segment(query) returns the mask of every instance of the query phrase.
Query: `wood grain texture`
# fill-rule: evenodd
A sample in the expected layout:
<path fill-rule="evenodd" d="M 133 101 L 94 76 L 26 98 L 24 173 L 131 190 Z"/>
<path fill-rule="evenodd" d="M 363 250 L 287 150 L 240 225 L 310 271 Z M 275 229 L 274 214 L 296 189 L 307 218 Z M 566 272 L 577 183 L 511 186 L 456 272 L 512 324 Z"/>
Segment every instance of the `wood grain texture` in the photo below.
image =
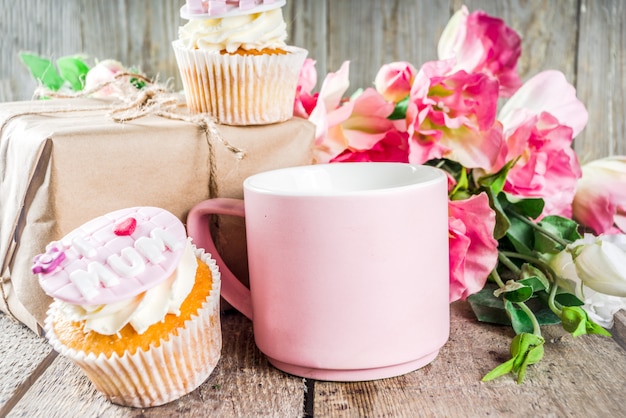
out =
<path fill-rule="evenodd" d="M 510 0 L 496 2 L 489 0 L 469 0 L 464 2 L 459 0 L 453 0 L 453 9 L 457 10 L 462 4 L 466 4 L 470 11 L 483 10 L 489 14 L 502 19 L 522 37 L 522 52 L 518 65 L 518 69 L 521 79 L 525 81 L 540 71 L 553 69 L 562 71 L 570 83 L 576 83 L 576 55 L 578 26 L 577 21 L 577 0 L 567 0 L 555 2 L 548 2 L 540 0 L 530 0 L 526 1 Z"/>
<path fill-rule="evenodd" d="M 251 322 L 238 313 L 227 313 L 222 316 L 223 347 L 221 359 L 211 376 L 195 391 L 169 404 L 149 409 L 138 409 L 119 406 L 108 402 L 73 363 L 60 355 L 10 413 L 8 417 L 19 416 L 54 418 L 71 416 L 92 417 L 190 417 L 205 416 L 226 417 L 297 417 L 303 415 L 304 392 L 304 382 L 302 378 L 290 376 L 272 367 L 254 345 Z"/>
<path fill-rule="evenodd" d="M 622 309 L 614 315 L 614 327 L 610 330 L 614 338 L 619 345 L 626 350 L 626 310 Z"/>
<path fill-rule="evenodd" d="M 588 108 L 589 120 L 587 127 L 576 140 L 575 148 L 583 162 L 609 155 L 626 155 L 626 99 L 624 98 L 626 86 L 626 5 L 623 1 L 601 0 L 582 0 L 581 3 L 577 68 L 578 76 L 577 81 L 578 95 Z"/>
<path fill-rule="evenodd" d="M 30 386 L 51 362 L 54 357 L 53 351 L 46 341 L 39 337 L 30 330 L 7 315 L 0 312 L 0 416 L 4 416 L 24 394 Z"/>
<path fill-rule="evenodd" d="M 159 0 L 148 3 L 129 0 L 114 0 L 106 1 L 72 0 L 55 3 L 43 0 L 16 3 L 9 0 L 0 0 L 0 14 L 2 18 L 0 25 L 0 48 L 2 83 L 0 83 L 0 101 L 30 100 L 36 84 L 18 58 L 19 51 L 29 51 L 54 59 L 67 55 L 81 54 L 87 56 L 91 62 L 111 58 L 138 69 L 162 81 L 172 79 L 172 85 L 178 89 L 182 88 L 171 44 L 177 35 L 180 24 L 179 10 L 184 1 Z"/>
<path fill-rule="evenodd" d="M 450 339 L 433 362 L 421 369 L 403 376 L 374 382 L 337 383 L 329 382 L 315 382 L 315 415 L 327 417 L 404 417 L 427 416 L 464 417 L 491 416 L 557 416 L 561 417 L 610 416 L 624 416 L 623 395 L 626 391 L 626 351 L 610 338 L 594 336 L 586 336 L 573 339 L 558 326 L 545 327 L 546 351 L 544 359 L 538 364 L 530 367 L 524 385 L 517 385 L 512 377 L 506 376 L 484 384 L 480 380 L 485 373 L 509 358 L 508 349 L 513 334 L 511 329 L 479 323 L 475 320 L 468 304 L 458 302 L 452 305 L 451 334 Z"/>
<path fill-rule="evenodd" d="M 396 61 L 407 61 L 418 67 L 426 61 L 436 59 L 436 45 L 442 30 L 453 12 L 465 3 L 471 11 L 481 9 L 502 19 L 523 37 L 522 54 L 518 67 L 523 81 L 542 70 L 559 69 L 577 88 L 579 98 L 588 106 L 589 125 L 577 138 L 574 145 L 582 162 L 609 155 L 626 154 L 626 133 L 624 89 L 626 82 L 626 4 L 619 0 L 564 0 L 560 1 L 528 0 L 459 0 L 437 1 L 401 0 L 290 0 L 284 11 L 289 33 L 289 43 L 309 49 L 309 56 L 317 61 L 318 90 L 326 73 L 337 70 L 343 61 L 351 60 L 349 94 L 360 87 L 370 87 L 381 64 Z M 94 1 L 84 0 L 69 0 L 58 3 L 41 0 L 22 2 L 0 0 L 0 101 L 27 100 L 37 86 L 18 59 L 18 51 L 25 50 L 52 57 L 74 54 L 87 54 L 93 59 L 112 58 L 139 69 L 179 90 L 182 86 L 171 45 L 183 20 L 179 16 L 179 8 L 185 1 L 153 0 L 148 3 L 129 0 Z"/>

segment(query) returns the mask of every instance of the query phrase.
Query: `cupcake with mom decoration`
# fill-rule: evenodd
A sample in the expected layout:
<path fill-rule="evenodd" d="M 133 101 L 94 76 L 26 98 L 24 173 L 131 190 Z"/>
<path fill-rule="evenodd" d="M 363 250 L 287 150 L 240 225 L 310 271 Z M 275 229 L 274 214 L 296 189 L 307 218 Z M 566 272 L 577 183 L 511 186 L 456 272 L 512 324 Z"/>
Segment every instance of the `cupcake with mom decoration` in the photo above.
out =
<path fill-rule="evenodd" d="M 55 350 L 73 360 L 104 395 L 112 402 L 126 406 L 145 407 L 160 405 L 174 400 L 192 391 L 207 379 L 219 360 L 222 345 L 219 312 L 220 274 L 213 259 L 192 244 L 180 220 L 163 209 L 151 207 L 136 207 L 116 211 L 92 220 L 47 246 L 46 252 L 35 257 L 32 268 L 45 292 L 54 299 L 49 309 L 45 323 L 46 336 Z"/>
<path fill-rule="evenodd" d="M 214 116 L 219 123 L 231 125 L 262 125 L 285 121 L 293 117 L 293 106 L 299 74 L 308 52 L 304 49 L 286 45 L 287 33 L 281 7 L 286 4 L 285 0 L 188 0 L 181 10 L 181 17 L 190 21 L 179 29 L 179 39 L 172 43 L 181 75 L 188 107 L 192 113 L 208 113 Z"/>

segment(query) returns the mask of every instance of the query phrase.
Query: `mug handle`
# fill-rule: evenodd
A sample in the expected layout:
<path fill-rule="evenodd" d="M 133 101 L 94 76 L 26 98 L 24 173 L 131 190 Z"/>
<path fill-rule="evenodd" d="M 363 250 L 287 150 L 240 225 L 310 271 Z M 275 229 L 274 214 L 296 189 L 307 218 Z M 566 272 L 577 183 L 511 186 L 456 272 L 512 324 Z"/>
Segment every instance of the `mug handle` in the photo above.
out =
<path fill-rule="evenodd" d="M 191 236 L 195 245 L 204 249 L 216 260 L 220 268 L 222 281 L 221 290 L 221 296 L 240 312 L 248 318 L 252 320 L 252 307 L 250 290 L 232 273 L 218 253 L 209 229 L 209 220 L 211 215 L 226 215 L 237 216 L 245 218 L 244 205 L 244 200 L 228 198 L 214 198 L 199 203 L 190 210 L 187 220 L 187 227 L 188 235 Z"/>

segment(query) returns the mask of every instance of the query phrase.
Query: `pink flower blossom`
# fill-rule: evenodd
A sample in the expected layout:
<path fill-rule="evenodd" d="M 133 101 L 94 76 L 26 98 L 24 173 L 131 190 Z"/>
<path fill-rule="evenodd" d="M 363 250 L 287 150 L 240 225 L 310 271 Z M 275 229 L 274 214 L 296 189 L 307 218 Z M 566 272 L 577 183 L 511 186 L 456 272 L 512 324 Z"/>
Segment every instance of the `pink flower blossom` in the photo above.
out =
<path fill-rule="evenodd" d="M 407 62 L 402 61 L 383 65 L 378 72 L 374 81 L 374 85 L 377 91 L 388 101 L 396 103 L 408 96 L 414 79 L 417 72 L 414 66 Z"/>
<path fill-rule="evenodd" d="M 503 20 L 488 15 L 482 11 L 477 11 L 469 13 L 467 7 L 463 6 L 460 10 L 455 13 L 442 33 L 438 46 L 438 57 L 442 60 L 456 58 L 456 70 L 464 70 L 469 73 L 481 72 L 498 80 L 500 95 L 504 97 L 509 97 L 521 86 L 521 81 L 517 72 L 517 62 L 521 54 L 521 38 L 516 32 L 505 24 Z"/>
<path fill-rule="evenodd" d="M 323 83 L 313 109 L 310 113 L 308 119 L 316 125 L 315 157 L 317 162 L 322 163 L 328 162 L 343 152 L 355 152 L 368 150 L 385 137 L 389 131 L 395 131 L 397 125 L 404 125 L 401 120 L 399 124 L 386 118 L 393 112 L 394 104 L 387 101 L 373 88 L 369 88 L 349 100 L 342 99 L 349 86 L 349 62 L 345 61 L 336 73 L 329 73 Z"/>
<path fill-rule="evenodd" d="M 408 131 L 412 138 L 410 159 L 412 163 L 422 163 L 432 159 L 445 158 L 456 161 L 468 168 L 477 168 L 490 169 L 499 163 L 503 144 L 501 128 L 495 121 L 498 95 L 498 86 L 496 81 L 482 74 L 469 74 L 462 70 L 451 74 L 453 61 L 435 61 L 424 64 L 417 76 L 412 87 L 407 112 L 407 121 Z"/>
<path fill-rule="evenodd" d="M 581 173 L 576 155 L 571 146 L 572 140 L 572 129 L 566 126 L 560 125 L 558 120 L 548 113 L 543 112 L 539 115 L 532 115 L 512 133 L 508 136 L 507 141 L 509 153 L 507 160 L 519 157 L 518 161 L 508 174 L 504 188 L 506 192 L 519 197 L 528 197 L 543 198 L 545 202 L 543 215 L 552 214 L 566 216 L 571 216 L 571 206 L 577 181 Z"/>
<path fill-rule="evenodd" d="M 305 119 L 309 117 L 317 102 L 319 94 L 313 94 L 312 91 L 317 82 L 317 73 L 315 67 L 316 62 L 313 59 L 307 58 L 304 63 L 299 76 L 294 104 L 294 116 L 305 118 Z"/>
<path fill-rule="evenodd" d="M 572 136 L 576 137 L 586 125 L 588 120 L 588 114 L 584 105 L 576 96 L 576 90 L 566 79 L 562 71 L 548 70 L 537 74 L 527 81 L 523 85 L 503 106 L 498 116 L 506 131 L 514 128 L 519 117 L 516 113 L 521 109 L 525 109 L 528 113 L 537 115 L 543 112 L 548 112 L 558 119 L 561 124 L 573 128 Z"/>
<path fill-rule="evenodd" d="M 329 112 L 327 116 L 328 124 L 328 130 L 322 141 L 317 143 L 322 162 L 328 161 L 347 149 L 356 151 L 361 150 L 369 150 L 378 142 L 386 136 L 388 132 L 397 130 L 395 123 L 387 118 L 392 112 L 394 107 L 393 103 L 387 102 L 374 88 L 368 88 L 356 97 L 345 103 L 338 109 L 333 112 Z"/>
<path fill-rule="evenodd" d="M 580 223 L 594 230 L 597 234 L 621 232 L 626 233 L 626 156 L 616 156 L 595 160 L 582 166 L 582 177 L 577 183 L 573 206 L 573 216 Z"/>
<path fill-rule="evenodd" d="M 516 196 L 543 198 L 546 204 L 543 215 L 554 214 L 569 217 L 577 180 L 582 175 L 577 157 L 572 147 L 572 139 L 586 125 L 587 115 L 585 107 L 575 96 L 575 89 L 566 80 L 563 74 L 557 71 L 545 71 L 528 80 L 503 107 L 498 118 L 502 122 L 508 150 L 506 160 L 519 159 L 508 175 L 504 190 Z"/>
<path fill-rule="evenodd" d="M 124 72 L 126 71 L 125 67 L 119 62 L 111 59 L 101 61 L 90 69 L 86 76 L 85 83 L 85 90 L 90 90 L 108 82 L 112 81 L 117 73 Z M 91 96 L 95 97 L 102 98 L 120 94 L 115 85 L 108 85 L 94 92 Z"/>
<path fill-rule="evenodd" d="M 495 268 L 498 257 L 497 242 L 493 236 L 495 225 L 495 212 L 490 208 L 488 197 L 485 192 L 465 200 L 449 201 L 449 234 L 450 256 L 450 302 L 466 298 L 470 295 L 477 292 L 483 288 L 490 272 Z"/>
<path fill-rule="evenodd" d="M 408 155 L 409 151 L 408 140 L 408 134 L 405 132 L 401 132 L 394 130 L 389 130 L 385 136 L 368 149 L 362 150 L 357 150 L 347 149 L 329 162 L 400 162 L 409 163 Z"/>

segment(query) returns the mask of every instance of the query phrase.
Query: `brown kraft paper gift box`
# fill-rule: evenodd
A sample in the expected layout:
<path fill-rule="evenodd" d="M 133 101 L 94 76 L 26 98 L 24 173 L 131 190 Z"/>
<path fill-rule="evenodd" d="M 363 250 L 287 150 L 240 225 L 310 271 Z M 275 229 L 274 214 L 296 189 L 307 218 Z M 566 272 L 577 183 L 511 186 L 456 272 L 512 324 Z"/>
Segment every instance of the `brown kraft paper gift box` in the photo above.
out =
<path fill-rule="evenodd" d="M 10 314 L 38 333 L 51 300 L 44 294 L 31 270 L 32 258 L 43 251 L 49 242 L 60 238 L 87 221 L 110 211 L 130 206 L 155 206 L 165 208 L 184 221 L 191 206 L 210 197 L 243 198 L 242 181 L 251 174 L 277 168 L 311 164 L 315 127 L 306 120 L 295 118 L 283 123 L 263 126 L 236 127 L 217 125 L 221 140 L 206 134 L 206 130 L 196 124 L 154 115 L 149 115 L 122 123 L 115 122 L 109 117 L 112 102 L 93 99 L 60 99 L 41 101 L 0 103 L 0 291 L 0 310 Z M 231 270 L 245 281 L 247 270 L 244 220 L 222 216 L 213 223 L 212 228 L 220 253 Z M 225 143 L 244 151 L 240 159 Z"/>

